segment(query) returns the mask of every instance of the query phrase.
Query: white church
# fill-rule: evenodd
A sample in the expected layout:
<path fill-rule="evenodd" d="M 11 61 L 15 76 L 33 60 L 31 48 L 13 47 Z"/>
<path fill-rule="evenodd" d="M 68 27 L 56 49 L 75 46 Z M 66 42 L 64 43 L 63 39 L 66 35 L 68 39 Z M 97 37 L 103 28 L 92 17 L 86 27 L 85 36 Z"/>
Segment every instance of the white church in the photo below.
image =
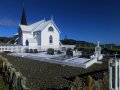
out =
<path fill-rule="evenodd" d="M 25 10 L 23 9 L 22 17 L 21 22 L 19 26 L 18 32 L 17 37 L 18 35 L 17 44 L 19 44 L 23 46 L 30 46 L 28 47 L 33 49 L 37 47 L 38 46 L 49 48 L 50 47 L 59 48 L 60 44 L 61 46 L 60 39 L 60 32 L 58 28 L 53 20 L 53 19 L 46 21 L 47 20 L 42 20 L 32 24 L 28 25 L 27 24 L 25 13 Z"/>
<path fill-rule="evenodd" d="M 72 45 L 62 45 L 62 43 L 60 41 L 60 31 L 55 23 L 51 17 L 51 19 L 47 21 L 44 19 L 42 20 L 29 25 L 28 26 L 25 13 L 25 9 L 23 8 L 21 21 L 19 25 L 18 31 L 15 35 L 15 44 L 9 44 L 9 42 L 6 44 L 0 44 L 0 52 L 8 51 L 11 52 L 23 52 L 27 49 L 37 49 L 39 51 L 45 50 L 45 52 L 48 48 L 52 48 L 56 50 L 59 50 L 63 48 L 73 48 L 76 46 Z"/>

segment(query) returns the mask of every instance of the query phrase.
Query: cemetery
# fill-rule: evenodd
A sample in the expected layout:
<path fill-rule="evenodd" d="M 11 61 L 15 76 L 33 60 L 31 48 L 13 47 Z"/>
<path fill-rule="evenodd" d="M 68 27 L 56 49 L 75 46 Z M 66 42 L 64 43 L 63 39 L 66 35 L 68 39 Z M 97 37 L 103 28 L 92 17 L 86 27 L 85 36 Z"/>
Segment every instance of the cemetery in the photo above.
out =
<path fill-rule="evenodd" d="M 76 81 L 76 77 L 78 76 L 79 77 L 80 75 L 80 81 L 83 80 L 82 82 L 84 82 L 84 77 L 86 74 L 86 78 L 88 75 L 92 76 L 94 81 L 94 79 L 97 77 L 94 77 L 97 73 L 98 79 L 100 74 L 100 76 L 105 72 L 106 74 L 108 67 L 107 62 L 108 64 L 108 58 L 105 58 L 101 61 L 103 62 L 102 64 L 96 63 L 91 66 L 90 67 L 86 69 L 78 67 L 72 67 L 70 66 L 57 64 L 53 63 L 49 63 L 41 61 L 35 60 L 37 61 L 35 61 L 31 59 L 19 57 L 10 56 L 8 55 L 4 55 L 8 60 L 15 68 L 16 70 L 21 72 L 23 76 L 25 76 L 27 79 L 26 87 L 30 88 L 30 90 L 37 90 L 42 89 L 44 90 L 49 89 L 53 90 L 53 89 L 57 90 L 56 89 L 66 90 L 70 89 L 71 85 L 73 85 L 74 81 Z M 99 78 L 98 80 L 100 80 Z"/>
<path fill-rule="evenodd" d="M 79 90 L 82 86 L 82 89 L 81 90 L 85 90 L 83 89 L 88 88 L 88 90 L 93 90 L 93 89 L 94 88 L 104 88 L 104 89 L 108 88 L 108 65 L 108 57 L 104 57 L 103 59 L 103 55 L 101 53 L 101 48 L 98 41 L 98 43 L 92 55 L 85 57 L 85 55 L 83 55 L 82 51 L 78 51 L 75 49 L 70 49 L 70 48 L 62 50 L 55 50 L 51 48 L 50 47 L 47 51 L 37 52 L 33 52 L 15 53 L 3 53 L 2 56 L 6 57 L 11 64 L 16 68 L 14 69 L 18 71 L 23 74 L 21 74 L 22 75 L 26 77 L 26 88 L 28 88 L 31 90 L 35 90 L 44 89 L 42 90 L 50 89 L 50 90 L 54 89 L 67 90 L 71 89 L 74 90 Z M 95 85 L 92 89 L 91 87 L 91 85 Z M 89 82 L 89 84 L 88 84 L 84 82 Z M 104 83 L 100 84 L 102 83 L 100 82 L 106 82 Z M 4 71 L 2 74 L 4 75 Z M 16 74 L 16 75 L 20 75 L 20 74 Z M 7 77 L 6 75 L 5 78 Z M 84 83 L 86 84 L 81 84 Z M 97 74 L 97 78 L 96 76 Z"/>
<path fill-rule="evenodd" d="M 101 53 L 101 47 L 99 45 L 99 41 L 98 44 L 95 48 L 95 52 L 88 58 L 84 57 L 80 57 L 82 56 L 82 51 L 80 51 L 74 50 L 69 48 L 65 51 L 56 50 L 55 52 L 55 50 L 51 48 L 46 51 L 48 52 L 44 52 L 36 53 L 38 52 L 34 53 L 12 53 L 8 55 L 11 55 L 21 57 L 27 58 L 31 59 L 36 60 L 47 62 L 60 64 L 72 66 L 76 67 L 87 68 L 95 63 L 99 62 L 97 61 L 103 59 L 103 55 Z"/>

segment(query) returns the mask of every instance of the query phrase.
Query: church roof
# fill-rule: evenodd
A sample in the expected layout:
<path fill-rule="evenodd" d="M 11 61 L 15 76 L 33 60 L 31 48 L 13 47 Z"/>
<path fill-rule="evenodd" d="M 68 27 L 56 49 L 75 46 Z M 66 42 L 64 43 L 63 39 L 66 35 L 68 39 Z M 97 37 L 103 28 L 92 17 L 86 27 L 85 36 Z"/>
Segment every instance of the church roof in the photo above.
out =
<path fill-rule="evenodd" d="M 37 27 L 33 30 L 34 32 L 37 31 L 42 31 L 51 21 L 50 20 L 48 21 L 42 22 L 42 23 L 37 26 L 39 27 Z"/>
<path fill-rule="evenodd" d="M 39 21 L 30 25 L 31 26 L 35 28 L 36 27 L 46 21 L 44 20 L 40 20 L 42 21 Z"/>
<path fill-rule="evenodd" d="M 49 23 L 53 23 L 55 27 L 56 27 L 59 32 L 60 32 L 57 27 L 53 21 L 54 20 L 47 20 L 49 21 L 42 20 L 40 21 L 39 21 L 35 23 L 28 25 L 20 25 L 20 27 L 22 31 L 31 32 L 42 31 Z"/>
<path fill-rule="evenodd" d="M 20 27 L 22 31 L 31 32 L 33 28 L 34 27 L 24 25 L 20 25 Z"/>

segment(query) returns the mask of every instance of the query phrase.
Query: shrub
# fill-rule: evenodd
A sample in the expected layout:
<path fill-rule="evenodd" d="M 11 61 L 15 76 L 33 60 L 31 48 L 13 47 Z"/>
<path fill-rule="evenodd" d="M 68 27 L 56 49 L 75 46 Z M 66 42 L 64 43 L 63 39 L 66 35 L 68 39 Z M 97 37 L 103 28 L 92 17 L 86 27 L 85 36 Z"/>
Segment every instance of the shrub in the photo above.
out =
<path fill-rule="evenodd" d="M 84 48 L 77 48 L 78 51 L 84 51 Z"/>
<path fill-rule="evenodd" d="M 74 46 L 74 50 L 77 50 L 79 48 L 75 47 Z"/>
<path fill-rule="evenodd" d="M 49 48 L 47 51 L 47 54 L 54 55 L 54 49 L 53 48 Z"/>
<path fill-rule="evenodd" d="M 69 56 L 73 56 L 73 52 L 71 48 L 68 48 L 66 52 L 66 55 Z"/>
<path fill-rule="evenodd" d="M 59 49 L 57 52 L 57 54 L 61 54 L 62 53 Z"/>
<path fill-rule="evenodd" d="M 38 50 L 36 49 L 34 49 L 34 53 L 38 53 Z"/>
<path fill-rule="evenodd" d="M 33 49 L 30 49 L 30 53 L 33 53 Z"/>
<path fill-rule="evenodd" d="M 29 49 L 26 49 L 25 52 L 28 53 L 29 53 Z"/>

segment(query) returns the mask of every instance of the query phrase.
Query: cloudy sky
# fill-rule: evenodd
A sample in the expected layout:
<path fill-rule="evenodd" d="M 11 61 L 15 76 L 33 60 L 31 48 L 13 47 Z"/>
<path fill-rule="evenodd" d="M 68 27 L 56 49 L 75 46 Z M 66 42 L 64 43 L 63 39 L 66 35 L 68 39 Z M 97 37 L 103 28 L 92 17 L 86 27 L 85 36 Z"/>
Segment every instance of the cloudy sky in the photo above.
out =
<path fill-rule="evenodd" d="M 84 40 L 93 42 L 100 41 L 103 43 L 113 43 L 120 44 L 120 38 L 119 40 L 120 32 L 120 1 L 114 0 L 0 0 L 0 36 L 13 36 L 17 31 L 21 17 L 22 10 L 23 6 L 25 7 L 26 11 L 27 20 L 28 24 L 30 24 L 40 20 L 44 18 L 47 20 L 51 19 L 51 16 L 53 16 L 54 20 L 61 32 L 61 38 L 62 40 L 66 34 L 68 38 L 79 40 Z M 23 4 L 24 2 L 24 6 Z"/>

